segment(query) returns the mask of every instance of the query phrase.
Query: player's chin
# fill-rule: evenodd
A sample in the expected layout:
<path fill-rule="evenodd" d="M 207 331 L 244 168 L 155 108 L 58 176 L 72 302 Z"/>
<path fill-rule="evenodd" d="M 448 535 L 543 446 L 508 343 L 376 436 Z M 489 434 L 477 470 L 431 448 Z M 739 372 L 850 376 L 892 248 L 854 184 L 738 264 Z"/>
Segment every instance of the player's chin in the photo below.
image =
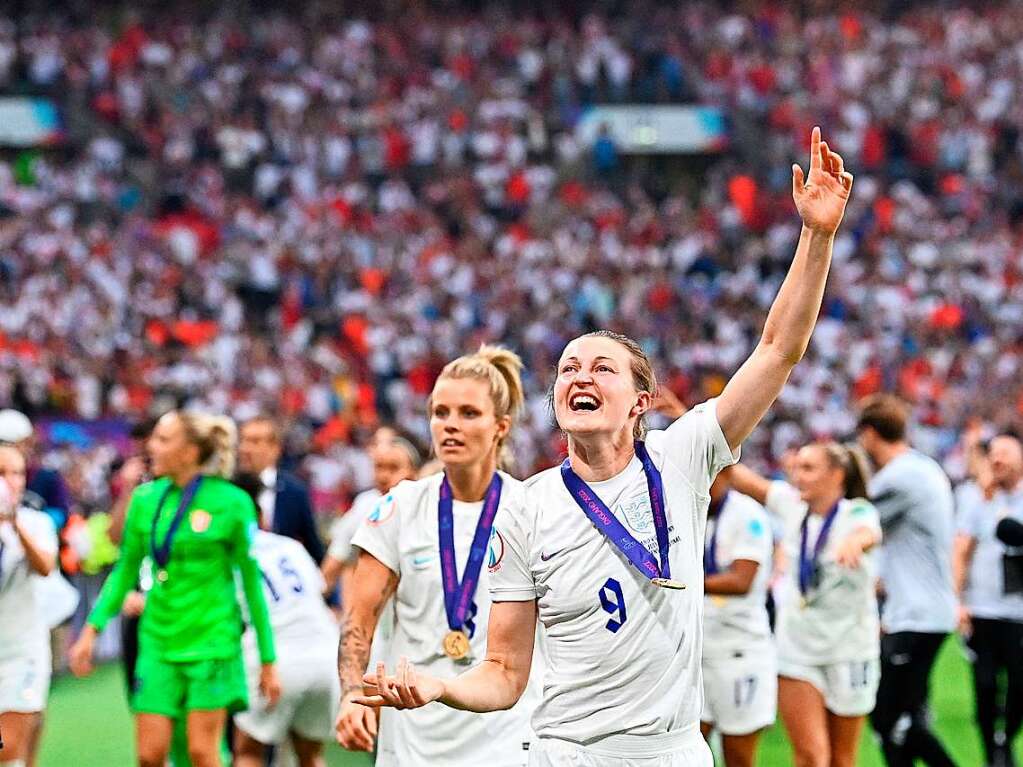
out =
<path fill-rule="evenodd" d="M 594 411 L 577 411 L 567 410 L 558 417 L 558 422 L 561 429 L 570 435 L 575 436 L 589 435 L 609 431 L 610 427 L 604 415 L 600 410 Z"/>

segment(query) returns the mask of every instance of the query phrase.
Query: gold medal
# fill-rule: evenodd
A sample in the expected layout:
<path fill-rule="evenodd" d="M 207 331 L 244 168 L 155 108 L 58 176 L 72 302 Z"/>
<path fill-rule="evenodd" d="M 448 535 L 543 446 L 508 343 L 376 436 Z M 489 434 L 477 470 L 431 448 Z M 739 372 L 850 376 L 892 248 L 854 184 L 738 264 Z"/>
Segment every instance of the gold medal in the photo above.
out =
<path fill-rule="evenodd" d="M 801 595 L 800 600 L 800 608 L 802 609 L 806 609 L 808 605 L 808 601 L 806 597 Z"/>
<path fill-rule="evenodd" d="M 443 650 L 448 657 L 454 660 L 460 660 L 465 658 L 469 654 L 470 645 L 468 636 L 462 630 L 452 630 L 443 638 Z"/>
<path fill-rule="evenodd" d="M 668 578 L 661 578 L 659 577 L 651 579 L 651 583 L 658 587 L 677 590 L 681 590 L 686 588 L 685 584 Z"/>
<path fill-rule="evenodd" d="M 727 603 L 726 597 L 719 595 L 712 595 L 711 600 L 712 604 L 716 607 L 724 607 Z"/>
<path fill-rule="evenodd" d="M 160 569 L 157 573 L 157 580 L 162 583 L 165 583 L 168 579 L 168 574 L 166 570 Z"/>

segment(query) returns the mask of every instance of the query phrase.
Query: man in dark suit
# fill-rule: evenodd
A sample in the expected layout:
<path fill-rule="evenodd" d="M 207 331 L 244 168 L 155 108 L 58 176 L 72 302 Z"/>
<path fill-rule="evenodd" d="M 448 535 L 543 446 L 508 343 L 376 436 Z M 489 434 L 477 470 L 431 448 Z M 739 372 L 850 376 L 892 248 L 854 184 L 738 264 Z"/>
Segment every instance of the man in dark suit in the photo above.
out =
<path fill-rule="evenodd" d="M 278 468 L 282 450 L 280 429 L 273 418 L 266 416 L 258 416 L 242 423 L 239 439 L 238 462 L 240 470 L 260 477 L 264 489 L 259 495 L 259 504 L 266 528 L 273 532 L 299 541 L 318 564 L 323 560 L 324 547 L 317 532 L 308 491 L 303 483 L 295 476 Z"/>

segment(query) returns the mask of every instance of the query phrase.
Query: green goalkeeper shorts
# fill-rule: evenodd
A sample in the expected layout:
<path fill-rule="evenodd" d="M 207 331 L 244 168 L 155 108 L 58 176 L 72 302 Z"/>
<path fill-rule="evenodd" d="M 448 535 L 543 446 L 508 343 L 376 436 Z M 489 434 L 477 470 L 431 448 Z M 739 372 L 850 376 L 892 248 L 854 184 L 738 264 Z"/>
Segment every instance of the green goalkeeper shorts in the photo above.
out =
<path fill-rule="evenodd" d="M 245 710 L 249 705 L 244 665 L 240 655 L 233 658 L 184 662 L 171 662 L 143 653 L 138 658 L 132 689 L 131 707 L 134 713 L 147 713 L 163 715 L 175 719 L 186 716 L 189 711 L 226 709 L 230 713 Z"/>

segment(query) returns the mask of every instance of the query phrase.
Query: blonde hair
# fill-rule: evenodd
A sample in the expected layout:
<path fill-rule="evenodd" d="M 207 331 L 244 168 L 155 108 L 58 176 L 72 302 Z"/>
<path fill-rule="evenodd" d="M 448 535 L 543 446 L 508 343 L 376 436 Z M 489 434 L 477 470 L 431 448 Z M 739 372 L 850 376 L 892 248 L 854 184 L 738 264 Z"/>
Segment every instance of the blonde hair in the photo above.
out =
<path fill-rule="evenodd" d="M 229 417 L 189 411 L 173 411 L 183 426 L 187 441 L 199 447 L 199 462 L 202 473 L 227 479 L 232 478 L 235 462 L 235 451 L 237 440 L 237 428 L 233 420 Z"/>
<path fill-rule="evenodd" d="M 448 363 L 443 369 L 438 379 L 473 379 L 487 383 L 497 420 L 509 415 L 513 426 L 522 410 L 524 403 L 524 393 L 521 379 L 522 359 L 514 352 L 501 346 L 484 344 L 475 353 L 462 356 Z M 511 465 L 511 454 L 507 444 L 511 429 L 498 444 L 498 461 L 503 468 Z M 429 406 L 432 411 L 432 395 Z"/>

